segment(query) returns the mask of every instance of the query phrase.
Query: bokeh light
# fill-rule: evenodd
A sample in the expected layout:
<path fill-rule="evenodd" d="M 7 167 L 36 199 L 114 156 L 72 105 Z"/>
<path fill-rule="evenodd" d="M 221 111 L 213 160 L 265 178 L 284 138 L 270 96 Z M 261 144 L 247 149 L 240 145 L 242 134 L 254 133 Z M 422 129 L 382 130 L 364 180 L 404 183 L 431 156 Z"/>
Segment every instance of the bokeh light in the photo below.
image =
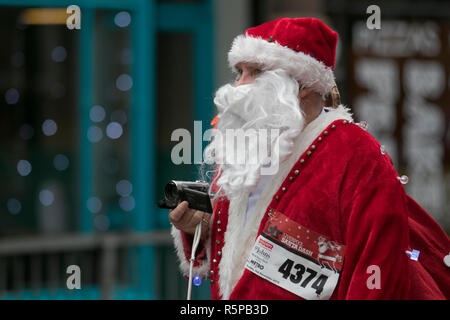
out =
<path fill-rule="evenodd" d="M 21 202 L 14 198 L 9 198 L 7 202 L 7 207 L 8 211 L 12 214 L 17 214 L 21 211 L 22 207 Z"/>
<path fill-rule="evenodd" d="M 53 164 L 56 170 L 61 171 L 62 171 L 66 170 L 69 166 L 69 161 L 68 157 L 62 154 L 58 154 L 54 157 Z"/>
<path fill-rule="evenodd" d="M 51 56 L 53 61 L 58 62 L 63 62 L 67 57 L 67 53 L 66 49 L 62 46 L 56 46 L 52 51 L 52 52 Z"/>
<path fill-rule="evenodd" d="M 119 205 L 121 209 L 128 212 L 133 210 L 135 206 L 135 201 L 134 197 L 130 196 L 124 196 L 119 199 Z"/>
<path fill-rule="evenodd" d="M 86 204 L 88 209 L 91 213 L 99 213 L 102 208 L 102 201 L 97 197 L 93 196 L 88 199 Z"/>
<path fill-rule="evenodd" d="M 52 205 L 55 199 L 54 196 L 53 192 L 49 191 L 51 190 L 43 189 L 45 190 L 41 190 L 39 194 L 39 199 L 42 205 L 44 206 L 48 206 Z"/>
<path fill-rule="evenodd" d="M 112 123 L 109 123 L 106 129 L 106 133 L 109 138 L 113 139 L 117 139 L 121 137 L 123 133 L 123 129 L 121 125 L 119 123 L 115 122 L 110 122 Z"/>
<path fill-rule="evenodd" d="M 116 80 L 116 87 L 121 91 L 127 91 L 131 89 L 133 85 L 133 81 L 131 76 L 127 74 L 122 74 L 118 76 Z"/>
<path fill-rule="evenodd" d="M 44 121 L 42 125 L 42 130 L 45 136 L 50 136 L 54 135 L 57 131 L 58 128 L 56 122 L 51 119 L 48 119 Z"/>
<path fill-rule="evenodd" d="M 131 194 L 133 190 L 133 187 L 130 181 L 123 179 L 125 180 L 120 180 L 116 185 L 116 192 L 121 196 L 127 196 Z"/>
<path fill-rule="evenodd" d="M 6 103 L 11 105 L 13 104 L 17 104 L 19 100 L 20 96 L 20 95 L 17 89 L 15 88 L 9 88 L 5 93 L 5 99 Z"/>
<path fill-rule="evenodd" d="M 19 160 L 17 164 L 17 169 L 18 173 L 22 176 L 27 176 L 31 173 L 32 169 L 31 163 L 29 161 L 25 160 Z"/>
<path fill-rule="evenodd" d="M 90 142 L 95 143 L 100 141 L 103 137 L 103 133 L 101 129 L 97 126 L 90 126 L 88 129 L 87 133 L 87 137 Z"/>
<path fill-rule="evenodd" d="M 117 13 L 114 18 L 114 23 L 119 27 L 123 28 L 129 26 L 129 25 L 131 22 L 131 16 L 128 12 L 124 11 L 120 11 L 122 12 Z"/>
<path fill-rule="evenodd" d="M 106 114 L 105 110 L 102 106 L 98 105 L 94 105 L 91 109 L 89 114 L 90 116 L 91 121 L 98 123 L 104 120 Z"/>

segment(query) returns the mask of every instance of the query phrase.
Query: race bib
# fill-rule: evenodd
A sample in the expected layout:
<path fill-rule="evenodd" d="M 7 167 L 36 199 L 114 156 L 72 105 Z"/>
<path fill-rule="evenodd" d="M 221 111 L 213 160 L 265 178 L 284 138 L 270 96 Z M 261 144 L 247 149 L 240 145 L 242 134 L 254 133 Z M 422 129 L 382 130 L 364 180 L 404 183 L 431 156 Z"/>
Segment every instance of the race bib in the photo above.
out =
<path fill-rule="evenodd" d="M 337 284 L 343 264 L 345 252 L 345 246 L 334 241 L 312 230 L 305 228 L 281 213 L 270 209 L 268 220 L 262 232 L 256 241 L 246 263 L 246 269 L 271 282 L 305 299 L 312 300 L 326 299 L 330 298 Z"/>

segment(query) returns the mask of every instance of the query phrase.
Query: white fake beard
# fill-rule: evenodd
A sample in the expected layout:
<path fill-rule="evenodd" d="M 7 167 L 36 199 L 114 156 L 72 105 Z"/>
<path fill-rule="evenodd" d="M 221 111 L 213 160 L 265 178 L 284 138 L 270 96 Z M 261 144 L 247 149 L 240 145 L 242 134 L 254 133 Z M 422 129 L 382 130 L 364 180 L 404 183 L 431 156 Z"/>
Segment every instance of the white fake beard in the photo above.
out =
<path fill-rule="evenodd" d="M 228 84 L 217 90 L 214 101 L 218 109 L 218 124 L 212 135 L 212 141 L 204 150 L 204 164 L 216 164 L 216 177 L 214 182 L 219 189 L 215 193 L 215 197 L 225 194 L 229 199 L 235 198 L 244 192 L 252 192 L 256 187 L 262 174 L 276 174 L 279 164 L 288 158 L 293 151 L 293 141 L 302 130 L 305 122 L 303 113 L 300 108 L 298 96 L 299 88 L 298 82 L 294 79 L 284 70 L 278 69 L 277 70 L 265 71 L 251 84 L 247 84 L 236 87 Z M 258 139 L 256 143 L 252 142 L 231 145 L 227 144 L 227 134 L 234 133 L 239 129 L 249 133 L 253 129 Z M 261 146 L 267 151 L 267 157 L 261 156 Z"/>

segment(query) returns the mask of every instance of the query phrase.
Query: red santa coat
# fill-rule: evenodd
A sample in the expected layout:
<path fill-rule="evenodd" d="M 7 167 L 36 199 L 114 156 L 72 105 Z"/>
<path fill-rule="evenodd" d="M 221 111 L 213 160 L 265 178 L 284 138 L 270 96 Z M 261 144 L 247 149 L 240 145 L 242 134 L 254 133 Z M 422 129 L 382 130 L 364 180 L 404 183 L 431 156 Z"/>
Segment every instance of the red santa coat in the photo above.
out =
<path fill-rule="evenodd" d="M 450 270 L 442 260 L 450 251 L 450 241 L 446 234 L 432 218 L 411 198 L 406 194 L 389 156 L 380 150 L 380 144 L 367 132 L 352 122 L 351 114 L 342 105 L 313 120 L 296 139 L 294 153 L 281 165 L 277 174 L 271 177 L 248 220 L 244 219 L 249 194 L 244 194 L 238 199 L 231 201 L 222 197 L 216 202 L 209 236 L 203 247 L 198 250 L 194 273 L 210 278 L 212 299 L 302 299 L 299 296 L 267 280 L 245 268 L 247 261 L 256 239 L 267 225 L 270 210 L 275 210 L 299 225 L 345 246 L 345 255 L 337 284 L 332 292 L 330 299 L 448 299 L 450 295 Z M 191 238 L 173 228 L 172 232 L 183 272 L 188 273 Z M 368 285 L 374 266 L 378 267 L 379 282 L 376 287 Z M 411 260 L 405 251 L 420 250 L 419 261 Z"/>

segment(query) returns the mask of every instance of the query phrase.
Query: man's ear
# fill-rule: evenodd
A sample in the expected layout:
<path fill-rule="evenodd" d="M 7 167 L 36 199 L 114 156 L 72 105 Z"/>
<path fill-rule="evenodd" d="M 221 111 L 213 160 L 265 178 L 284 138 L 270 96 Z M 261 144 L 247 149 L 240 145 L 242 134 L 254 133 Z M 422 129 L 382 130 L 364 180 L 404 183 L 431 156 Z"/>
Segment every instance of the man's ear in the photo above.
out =
<path fill-rule="evenodd" d="M 309 94 L 314 91 L 310 88 L 304 88 L 300 90 L 299 91 L 299 98 L 302 99 L 309 95 Z"/>

